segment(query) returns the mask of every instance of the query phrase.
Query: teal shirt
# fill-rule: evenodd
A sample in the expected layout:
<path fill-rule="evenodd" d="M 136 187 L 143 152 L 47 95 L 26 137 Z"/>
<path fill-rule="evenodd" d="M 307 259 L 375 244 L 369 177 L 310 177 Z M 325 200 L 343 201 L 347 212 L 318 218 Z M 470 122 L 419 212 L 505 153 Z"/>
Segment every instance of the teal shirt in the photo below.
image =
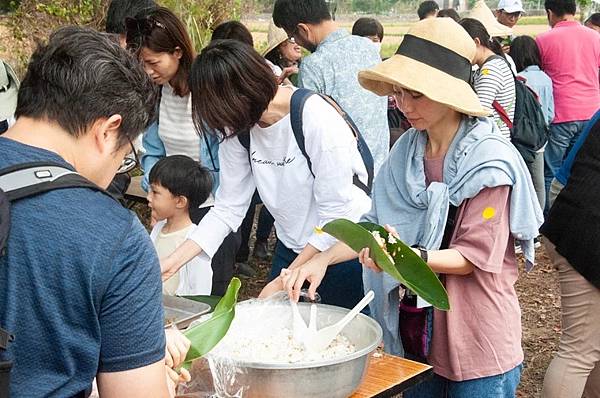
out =
<path fill-rule="evenodd" d="M 319 45 L 314 53 L 304 58 L 300 66 L 299 77 L 299 86 L 330 96 L 348 113 L 357 126 L 364 138 L 372 154 L 376 174 L 389 152 L 389 129 L 387 119 L 387 97 L 381 97 L 361 87 L 358 81 L 358 72 L 373 67 L 381 62 L 380 56 L 375 46 L 366 38 L 351 35 L 342 28 L 332 33 L 323 41 Z"/>

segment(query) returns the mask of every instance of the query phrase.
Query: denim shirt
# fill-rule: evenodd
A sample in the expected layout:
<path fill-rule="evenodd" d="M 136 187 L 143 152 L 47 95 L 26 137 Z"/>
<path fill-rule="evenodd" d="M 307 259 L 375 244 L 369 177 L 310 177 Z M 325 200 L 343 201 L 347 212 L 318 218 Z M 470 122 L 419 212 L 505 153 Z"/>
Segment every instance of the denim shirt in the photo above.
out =
<path fill-rule="evenodd" d="M 166 156 L 166 153 L 164 145 L 160 138 L 158 130 L 158 121 L 150 126 L 144 133 L 142 142 L 145 153 L 141 156 L 141 166 L 144 172 L 144 176 L 141 185 L 143 189 L 147 192 L 149 187 L 149 182 L 148 182 L 150 171 L 155 164 L 162 158 Z M 213 186 L 212 190 L 213 196 L 219 184 L 219 159 L 218 155 L 219 139 L 215 136 L 206 134 L 201 138 L 199 147 L 200 157 L 200 162 L 202 166 L 208 168 L 211 172 L 213 179 Z"/>
<path fill-rule="evenodd" d="M 526 79 L 526 83 L 538 96 L 546 122 L 549 125 L 554 118 L 554 101 L 552 81 L 549 76 L 536 65 L 530 65 L 517 75 Z"/>
<path fill-rule="evenodd" d="M 357 126 L 368 146 L 373 157 L 375 173 L 379 170 L 389 151 L 389 128 L 387 118 L 387 97 L 381 97 L 361 87 L 358 81 L 358 72 L 372 67 L 382 62 L 380 56 L 375 46 L 366 38 L 351 35 L 343 29 L 339 29 L 330 34 L 326 39 L 319 44 L 316 51 L 305 58 L 300 65 L 298 85 L 302 87 L 330 96 L 347 112 Z"/>

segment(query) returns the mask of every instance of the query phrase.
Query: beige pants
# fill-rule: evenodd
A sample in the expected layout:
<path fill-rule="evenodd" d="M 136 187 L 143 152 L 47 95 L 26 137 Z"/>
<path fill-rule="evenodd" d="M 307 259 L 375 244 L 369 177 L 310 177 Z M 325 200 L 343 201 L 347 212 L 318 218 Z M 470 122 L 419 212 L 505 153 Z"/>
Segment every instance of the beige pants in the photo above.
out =
<path fill-rule="evenodd" d="M 562 331 L 558 351 L 548 368 L 545 376 L 542 394 L 542 398 L 600 398 L 600 290 L 589 282 L 570 265 L 566 259 L 556 252 L 554 245 L 544 238 L 547 252 L 552 262 L 558 269 L 561 294 L 562 310 Z"/>

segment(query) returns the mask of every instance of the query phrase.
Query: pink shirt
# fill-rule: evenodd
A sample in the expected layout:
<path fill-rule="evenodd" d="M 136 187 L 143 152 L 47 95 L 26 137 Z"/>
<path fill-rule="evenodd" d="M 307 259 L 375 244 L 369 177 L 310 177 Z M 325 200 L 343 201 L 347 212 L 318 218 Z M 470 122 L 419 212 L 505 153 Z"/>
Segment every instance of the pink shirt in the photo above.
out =
<path fill-rule="evenodd" d="M 552 123 L 560 123 L 574 121 L 582 121 L 590 119 L 600 106 L 600 91 L 599 78 L 600 56 L 600 34 L 591 29 L 583 26 L 578 21 L 563 21 L 556 24 L 553 29 L 537 36 L 536 41 L 541 54 L 542 70 L 552 78 L 555 106 L 555 117 Z"/>
<path fill-rule="evenodd" d="M 447 312 L 434 310 L 432 347 L 428 360 L 436 374 L 454 381 L 461 381 L 502 374 L 514 368 L 524 360 L 521 344 L 521 312 L 514 285 L 518 276 L 518 269 L 514 247 L 514 241 L 510 233 L 509 224 L 510 186 L 501 186 L 493 188 L 485 188 L 475 197 L 464 202 L 458 210 L 457 225 L 449 247 L 457 250 L 475 266 L 473 272 L 467 276 L 444 275 L 444 282 L 450 298 L 451 310 Z M 425 159 L 425 173 L 428 181 L 442 181 L 443 159 Z"/>

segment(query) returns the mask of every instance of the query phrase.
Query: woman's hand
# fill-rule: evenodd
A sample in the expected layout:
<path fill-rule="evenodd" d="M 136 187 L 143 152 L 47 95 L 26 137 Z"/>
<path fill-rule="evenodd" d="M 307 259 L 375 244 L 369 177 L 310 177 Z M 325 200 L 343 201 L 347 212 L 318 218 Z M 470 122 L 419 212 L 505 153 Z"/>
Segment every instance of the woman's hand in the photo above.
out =
<path fill-rule="evenodd" d="M 364 266 L 376 272 L 382 272 L 382 270 L 375 262 L 370 256 L 369 248 L 364 248 L 359 252 L 359 256 L 358 258 L 360 263 Z M 393 227 L 385 223 L 384 227 L 387 232 L 396 238 L 400 239 L 399 235 L 394 227 Z"/>
<path fill-rule="evenodd" d="M 310 285 L 308 291 L 309 298 L 314 301 L 316 291 L 323 279 L 327 270 L 329 263 L 325 257 L 320 254 L 316 254 L 307 262 L 293 269 L 282 269 L 280 277 L 284 285 L 284 289 L 287 290 L 291 300 L 297 302 L 299 299 L 301 290 L 305 281 L 309 281 Z"/>

